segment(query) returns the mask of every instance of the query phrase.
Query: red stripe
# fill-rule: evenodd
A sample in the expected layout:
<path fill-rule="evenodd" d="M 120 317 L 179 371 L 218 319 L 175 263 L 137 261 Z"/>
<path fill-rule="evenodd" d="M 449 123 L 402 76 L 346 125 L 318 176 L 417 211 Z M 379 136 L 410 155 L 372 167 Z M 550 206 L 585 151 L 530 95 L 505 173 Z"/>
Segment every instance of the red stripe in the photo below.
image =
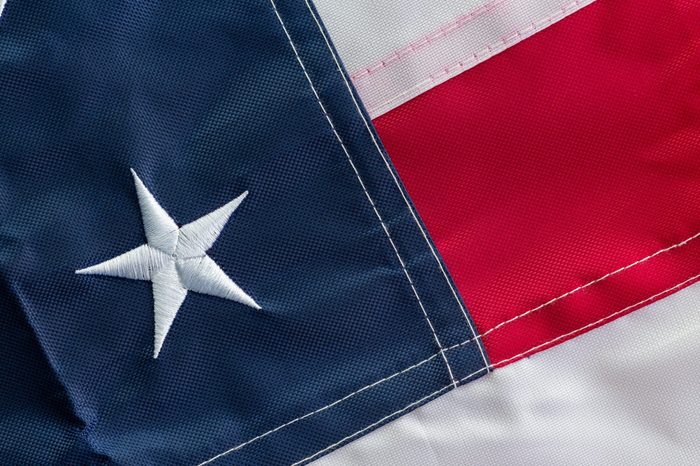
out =
<path fill-rule="evenodd" d="M 700 238 L 681 243 L 700 231 L 700 5 L 694 0 L 599 0 L 591 6 L 375 120 L 378 131 L 476 321 L 493 362 L 512 361 L 529 350 L 561 342 L 567 334 L 642 301 L 700 273 Z M 545 306 L 540 305 L 573 290 L 577 290 Z"/>

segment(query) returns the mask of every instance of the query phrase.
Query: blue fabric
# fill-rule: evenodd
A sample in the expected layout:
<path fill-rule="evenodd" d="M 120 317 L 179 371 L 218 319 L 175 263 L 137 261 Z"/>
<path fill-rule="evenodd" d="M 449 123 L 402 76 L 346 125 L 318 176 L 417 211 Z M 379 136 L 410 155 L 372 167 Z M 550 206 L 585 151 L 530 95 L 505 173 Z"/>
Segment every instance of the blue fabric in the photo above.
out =
<path fill-rule="evenodd" d="M 451 380 L 432 333 L 391 244 L 310 87 L 270 2 L 261 0 L 189 2 L 65 0 L 10 0 L 0 20 L 0 350 L 0 464 L 197 464 L 244 443 L 215 464 L 290 464 L 346 441 L 448 389 Z M 467 320 L 370 136 L 319 29 L 303 0 L 278 0 L 279 11 L 320 96 L 401 254 L 444 348 L 472 338 Z M 153 360 L 153 300 L 149 282 L 73 273 L 145 243 L 145 239 L 138 202 L 129 168 L 134 168 L 163 207 L 182 225 L 224 204 L 248 189 L 249 194 L 208 254 L 263 307 L 262 311 L 219 298 L 190 292 L 179 312 L 158 359 Z M 486 366 L 475 342 L 447 351 L 455 378 L 462 378 Z"/>

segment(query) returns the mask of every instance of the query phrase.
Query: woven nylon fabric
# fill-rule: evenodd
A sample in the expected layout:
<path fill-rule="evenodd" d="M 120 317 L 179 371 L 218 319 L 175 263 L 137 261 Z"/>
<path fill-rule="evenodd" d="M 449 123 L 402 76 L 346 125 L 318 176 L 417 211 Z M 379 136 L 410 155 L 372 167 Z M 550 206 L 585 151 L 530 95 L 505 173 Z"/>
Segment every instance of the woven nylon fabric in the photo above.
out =
<path fill-rule="evenodd" d="M 403 0 L 399 2 L 380 0 L 358 0 L 351 2 L 335 2 L 331 0 L 315 0 L 315 4 L 339 51 L 342 55 L 344 64 L 352 75 L 366 67 L 380 61 L 395 50 L 401 49 L 421 37 L 430 35 L 441 27 L 490 2 L 489 0 L 464 0 L 456 2 L 449 0 L 438 0 L 428 3 L 421 0 Z"/>
<path fill-rule="evenodd" d="M 600 0 L 464 73 L 436 87 L 374 121 L 388 151 L 474 317 L 493 364 L 502 365 L 576 335 L 577 330 L 616 312 L 620 315 L 691 283 L 700 273 L 700 4 L 696 1 L 676 0 L 668 2 Z"/>
<path fill-rule="evenodd" d="M 315 0 L 363 101 L 372 117 L 377 117 L 521 41 L 590 4 L 594 0 L 463 0 L 459 1 L 435 0 L 429 2 L 418 0 L 361 0 L 357 1 Z"/>
<path fill-rule="evenodd" d="M 495 371 L 490 375 L 456 390 L 314 463 L 319 466 L 346 466 L 371 464 L 411 466 L 486 465 L 559 465 L 582 464 L 609 465 L 647 464 L 696 465 L 700 456 L 700 405 L 697 401 L 697 390 L 700 384 L 700 283 L 686 289 L 566 343 Z"/>
<path fill-rule="evenodd" d="M 453 346 L 473 338 L 472 324 L 366 119 L 358 108 L 313 11 L 304 0 L 186 2 L 9 0 L 0 20 L 0 425 L 0 464 L 126 464 L 289 464 L 320 453 L 357 432 L 361 432 L 485 372 L 486 359 L 477 343 Z M 154 360 L 154 287 L 150 282 L 74 273 L 146 243 L 165 243 L 173 225 L 185 226 L 248 192 L 225 226 L 217 225 L 206 253 L 227 278 L 238 284 L 262 309 L 202 292 L 187 292 L 158 357 Z M 206 291 L 202 282 L 187 281 L 190 291 Z M 146 276 L 154 271 L 144 266 L 126 276 Z M 136 188 L 130 169 L 139 175 Z"/>

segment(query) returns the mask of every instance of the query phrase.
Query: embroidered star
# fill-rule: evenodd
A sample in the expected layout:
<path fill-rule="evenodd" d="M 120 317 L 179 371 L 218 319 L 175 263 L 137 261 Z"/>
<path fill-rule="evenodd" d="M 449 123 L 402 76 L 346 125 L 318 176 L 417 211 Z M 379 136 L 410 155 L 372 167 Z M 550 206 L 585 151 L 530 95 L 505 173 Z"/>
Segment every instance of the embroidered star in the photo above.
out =
<path fill-rule="evenodd" d="M 147 242 L 141 246 L 101 263 L 76 271 L 77 274 L 93 274 L 151 281 L 154 301 L 154 321 L 155 325 L 153 358 L 157 358 L 172 324 L 186 296 L 189 291 L 215 296 L 241 303 L 260 310 L 259 305 L 233 281 L 224 272 L 206 253 L 218 238 L 232 214 L 247 196 L 247 191 L 223 206 L 180 228 L 159 204 L 132 169 Z"/>

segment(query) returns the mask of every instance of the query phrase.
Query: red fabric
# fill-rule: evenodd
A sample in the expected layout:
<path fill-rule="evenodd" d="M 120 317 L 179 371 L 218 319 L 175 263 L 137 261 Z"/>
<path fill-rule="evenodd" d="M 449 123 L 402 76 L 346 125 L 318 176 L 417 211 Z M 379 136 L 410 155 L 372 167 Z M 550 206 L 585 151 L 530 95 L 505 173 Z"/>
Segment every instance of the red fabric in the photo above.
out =
<path fill-rule="evenodd" d="M 688 241 L 493 330 L 497 326 L 556 297 L 700 233 L 700 3 L 693 0 L 599 0 L 570 17 L 375 120 L 380 135 L 477 324 L 492 361 L 498 366 L 563 340 L 586 325 L 657 298 L 659 294 L 700 274 L 700 238 Z"/>

